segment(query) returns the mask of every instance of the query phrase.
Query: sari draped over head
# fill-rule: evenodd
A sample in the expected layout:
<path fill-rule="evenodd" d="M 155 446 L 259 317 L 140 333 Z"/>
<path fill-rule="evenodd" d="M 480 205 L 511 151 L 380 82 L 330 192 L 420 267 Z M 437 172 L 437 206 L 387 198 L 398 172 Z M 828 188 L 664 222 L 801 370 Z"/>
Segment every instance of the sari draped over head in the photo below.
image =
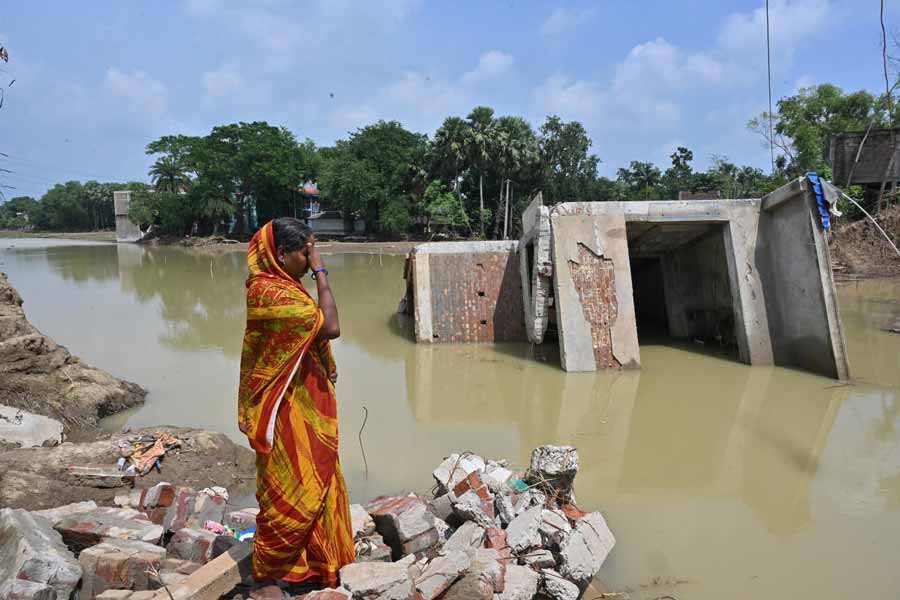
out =
<path fill-rule="evenodd" d="M 355 559 L 347 495 L 338 459 L 338 434 L 335 392 L 328 375 L 336 370 L 329 342 L 316 339 L 324 316 L 304 287 L 285 272 L 276 260 L 271 221 L 252 238 L 248 252 L 247 321 L 241 357 L 238 410 L 239 426 L 257 455 L 257 497 L 260 508 L 254 540 L 253 570 L 256 578 L 298 582 L 314 578 L 333 586 L 339 569 Z"/>

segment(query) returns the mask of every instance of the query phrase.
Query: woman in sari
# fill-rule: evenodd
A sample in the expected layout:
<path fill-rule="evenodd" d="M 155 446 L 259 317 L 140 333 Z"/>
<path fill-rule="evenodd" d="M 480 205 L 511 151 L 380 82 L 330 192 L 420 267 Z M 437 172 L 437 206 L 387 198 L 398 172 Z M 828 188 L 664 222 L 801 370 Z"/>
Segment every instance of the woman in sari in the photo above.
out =
<path fill-rule="evenodd" d="M 258 587 L 253 596 L 263 598 L 282 597 L 275 581 L 292 582 L 315 581 L 327 586 L 336 586 L 338 570 L 355 559 L 347 494 L 338 459 L 338 433 L 334 384 L 338 376 L 329 341 L 341 335 L 338 314 L 328 282 L 327 273 L 310 228 L 295 218 L 279 218 L 265 225 L 251 240 L 248 255 L 249 277 L 247 281 L 247 322 L 242 351 L 239 392 L 239 425 L 257 454 L 257 497 L 260 509 L 254 541 L 253 571 Z M 310 270 L 317 286 L 318 306 L 299 281 Z"/>

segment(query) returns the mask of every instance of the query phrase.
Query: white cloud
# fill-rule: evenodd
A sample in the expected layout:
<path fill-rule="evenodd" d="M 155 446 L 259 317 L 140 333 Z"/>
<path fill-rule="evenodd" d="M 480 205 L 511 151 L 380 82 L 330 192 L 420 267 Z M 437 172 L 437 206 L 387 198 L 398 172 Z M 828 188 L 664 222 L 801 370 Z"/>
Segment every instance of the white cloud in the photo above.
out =
<path fill-rule="evenodd" d="M 822 34 L 835 14 L 835 8 L 831 0 L 771 0 L 769 7 L 769 16 L 773 54 L 779 55 L 784 60 L 788 60 L 795 47 L 815 34 Z M 764 6 L 747 13 L 734 13 L 727 17 L 717 36 L 718 46 L 729 53 L 739 55 L 750 55 L 758 60 L 764 60 L 766 43 L 766 12 Z"/>
<path fill-rule="evenodd" d="M 164 84 L 143 71 L 134 69 L 128 72 L 124 72 L 114 67 L 109 67 L 106 72 L 104 83 L 106 87 L 111 93 L 124 99 L 132 109 L 142 113 L 159 117 L 164 115 L 167 111 L 167 92 Z"/>
<path fill-rule="evenodd" d="M 202 78 L 204 87 L 209 95 L 214 96 L 223 96 L 231 94 L 240 90 L 244 84 L 244 79 L 234 66 L 230 65 L 222 65 L 218 69 L 204 73 Z"/>
<path fill-rule="evenodd" d="M 558 35 L 568 30 L 575 28 L 590 19 L 593 15 L 595 11 L 587 10 L 577 12 L 561 7 L 557 7 L 543 23 L 541 29 L 541 34 L 547 36 Z"/>
<path fill-rule="evenodd" d="M 498 50 L 491 50 L 482 54 L 476 67 L 462 76 L 461 83 L 469 85 L 500 78 L 508 74 L 512 69 L 514 62 L 514 58 L 510 55 Z"/>

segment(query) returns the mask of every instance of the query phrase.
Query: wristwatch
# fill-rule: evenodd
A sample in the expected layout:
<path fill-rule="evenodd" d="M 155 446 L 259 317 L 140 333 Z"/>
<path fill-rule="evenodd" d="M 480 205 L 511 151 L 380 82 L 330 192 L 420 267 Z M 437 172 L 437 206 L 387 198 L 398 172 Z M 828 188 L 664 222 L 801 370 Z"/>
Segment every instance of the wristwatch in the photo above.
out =
<path fill-rule="evenodd" d="M 317 279 L 317 275 L 320 273 L 325 273 L 323 274 L 328 275 L 328 273 L 327 269 L 323 268 L 319 269 L 317 269 L 312 271 L 311 276 L 312 279 Z"/>

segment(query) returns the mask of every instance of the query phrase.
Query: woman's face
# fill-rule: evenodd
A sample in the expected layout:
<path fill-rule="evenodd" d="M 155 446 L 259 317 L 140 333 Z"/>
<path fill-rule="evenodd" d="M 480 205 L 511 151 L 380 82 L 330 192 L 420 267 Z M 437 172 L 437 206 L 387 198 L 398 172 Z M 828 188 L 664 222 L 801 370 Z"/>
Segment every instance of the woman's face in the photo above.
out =
<path fill-rule="evenodd" d="M 309 268 L 308 254 L 311 246 L 315 241 L 312 236 L 305 246 L 299 249 L 289 252 L 278 251 L 278 257 L 284 270 L 294 279 L 298 281 L 305 275 Z"/>

